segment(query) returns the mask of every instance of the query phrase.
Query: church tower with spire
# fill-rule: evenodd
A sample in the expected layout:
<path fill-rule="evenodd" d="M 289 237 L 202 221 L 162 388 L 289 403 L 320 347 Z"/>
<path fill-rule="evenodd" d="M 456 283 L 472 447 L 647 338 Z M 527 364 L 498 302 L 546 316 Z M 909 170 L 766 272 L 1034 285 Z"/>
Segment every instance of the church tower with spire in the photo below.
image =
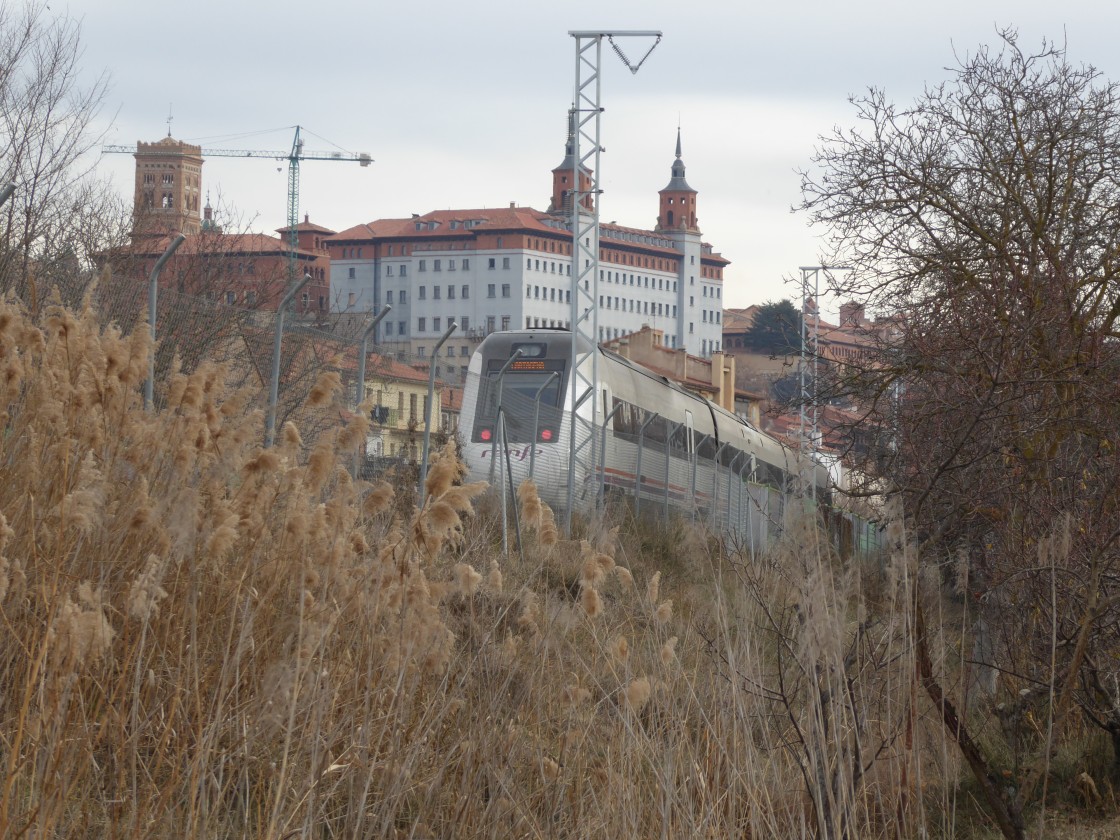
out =
<path fill-rule="evenodd" d="M 571 212 L 571 196 L 575 158 L 575 113 L 573 109 L 569 114 L 567 139 L 565 145 L 565 159 L 552 170 L 553 179 L 552 198 L 547 212 L 551 215 L 567 217 Z M 587 167 L 580 167 L 578 190 L 582 194 L 581 205 L 590 212 L 594 206 L 593 196 L 590 195 L 591 174 Z"/>
<path fill-rule="evenodd" d="M 671 179 L 668 185 L 659 192 L 660 200 L 656 231 L 665 232 L 683 230 L 699 234 L 696 212 L 696 190 L 690 187 L 685 178 L 685 165 L 682 160 L 680 127 L 678 127 L 676 146 L 676 156 L 671 168 Z"/>

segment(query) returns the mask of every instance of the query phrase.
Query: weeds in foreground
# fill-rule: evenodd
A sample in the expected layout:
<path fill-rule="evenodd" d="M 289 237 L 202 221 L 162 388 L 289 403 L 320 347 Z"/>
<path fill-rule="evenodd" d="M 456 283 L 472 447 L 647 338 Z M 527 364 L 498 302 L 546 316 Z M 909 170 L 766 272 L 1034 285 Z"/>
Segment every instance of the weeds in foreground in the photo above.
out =
<path fill-rule="evenodd" d="M 865 585 L 869 571 L 842 565 L 806 525 L 787 528 L 788 541 L 762 562 L 725 553 L 708 535 L 672 540 L 678 555 L 666 578 L 628 536 L 602 527 L 576 543 L 559 540 L 554 517 L 529 483 L 518 494 L 527 536 L 525 562 L 499 557 L 492 519 L 473 513 L 482 485 L 464 485 L 451 447 L 429 469 L 424 508 L 403 506 L 394 487 L 351 480 L 348 456 L 367 432 L 361 412 L 306 442 L 289 422 L 274 449 L 262 450 L 252 392 L 227 388 L 224 369 L 207 365 L 169 380 L 162 412 L 145 413 L 139 395 L 149 349 L 146 335 L 101 330 L 92 315 L 53 308 L 38 325 L 5 303 L 0 308 L 1 423 L 0 452 L 0 832 L 3 836 L 212 837 L 539 837 L 914 836 L 923 829 L 952 833 L 951 792 L 957 770 L 914 697 L 903 578 L 913 572 L 903 554 L 874 592 Z M 337 399 L 338 379 L 325 377 L 311 395 L 318 407 Z"/>

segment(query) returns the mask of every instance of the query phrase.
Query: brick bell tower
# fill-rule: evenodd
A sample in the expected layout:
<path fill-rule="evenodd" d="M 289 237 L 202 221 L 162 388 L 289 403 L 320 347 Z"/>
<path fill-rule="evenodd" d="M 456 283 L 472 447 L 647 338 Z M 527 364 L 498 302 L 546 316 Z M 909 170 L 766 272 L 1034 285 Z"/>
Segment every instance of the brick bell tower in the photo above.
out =
<path fill-rule="evenodd" d="M 568 132 L 565 147 L 565 159 L 552 170 L 553 179 L 552 198 L 547 212 L 551 215 L 569 216 L 571 211 L 570 199 L 574 161 L 575 135 L 575 112 L 569 111 Z M 589 211 L 594 207 L 593 198 L 589 193 L 591 181 L 590 172 L 585 166 L 580 168 L 578 189 L 583 196 L 580 204 Z"/>
<path fill-rule="evenodd" d="M 153 143 L 138 142 L 135 154 L 134 236 L 165 236 L 177 231 L 189 235 L 198 233 L 201 227 L 200 210 L 200 189 L 201 169 L 203 161 L 200 147 L 176 140 L 169 135 Z"/>
<path fill-rule="evenodd" d="M 660 191 L 659 213 L 655 230 L 659 232 L 685 231 L 698 234 L 700 232 L 697 224 L 696 205 L 697 191 L 691 188 L 685 179 L 685 165 L 681 159 L 681 143 L 680 128 L 678 127 L 676 147 L 676 158 L 671 167 L 671 179 L 668 185 Z"/>

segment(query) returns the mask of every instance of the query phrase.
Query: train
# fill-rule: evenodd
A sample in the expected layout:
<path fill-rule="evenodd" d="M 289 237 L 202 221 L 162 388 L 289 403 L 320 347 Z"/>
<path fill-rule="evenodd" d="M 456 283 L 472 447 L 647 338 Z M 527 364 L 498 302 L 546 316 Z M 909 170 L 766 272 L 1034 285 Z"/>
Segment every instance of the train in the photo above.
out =
<path fill-rule="evenodd" d="M 575 432 L 580 453 L 570 474 L 573 357 L 571 332 L 560 329 L 529 329 L 490 333 L 472 355 L 464 388 L 458 435 L 469 478 L 515 487 L 528 478 L 535 480 L 540 498 L 558 512 L 566 511 L 570 478 L 574 512 L 589 513 L 613 494 L 625 495 L 636 510 L 659 514 L 675 511 L 706 522 L 756 551 L 780 536 L 790 499 L 807 500 L 824 513 L 839 544 L 852 542 L 852 523 L 832 509 L 833 487 L 828 468 L 799 454 L 741 417 L 601 345 L 579 347 L 578 359 L 588 380 L 592 363 L 597 366 L 597 428 L 590 428 L 591 404 L 587 398 L 578 406 Z"/>

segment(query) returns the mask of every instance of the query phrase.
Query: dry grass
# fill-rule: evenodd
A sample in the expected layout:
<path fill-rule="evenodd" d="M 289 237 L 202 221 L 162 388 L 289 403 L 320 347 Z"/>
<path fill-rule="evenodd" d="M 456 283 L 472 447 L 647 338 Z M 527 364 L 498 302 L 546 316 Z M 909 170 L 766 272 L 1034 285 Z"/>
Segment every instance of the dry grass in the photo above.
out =
<path fill-rule="evenodd" d="M 461 469 L 449 447 L 429 469 L 425 509 L 411 510 L 394 487 L 351 481 L 347 456 L 365 429 L 339 426 L 307 441 L 289 424 L 272 451 L 259 448 L 262 420 L 249 392 L 228 390 L 224 369 L 206 365 L 168 381 L 164 411 L 144 413 L 139 395 L 149 347 L 143 331 L 127 337 L 99 329 L 93 316 L 54 308 L 36 325 L 10 304 L 0 304 L 0 424 L 0 686 L 0 835 L 210 838 L 914 836 L 922 829 L 951 834 L 956 764 L 915 703 L 903 592 L 912 567 L 902 553 L 873 593 L 862 570 L 844 568 L 804 526 L 764 564 L 728 555 L 706 534 L 674 539 L 676 564 L 665 579 L 630 538 L 602 528 L 578 543 L 558 540 L 554 517 L 528 484 L 518 495 L 528 536 L 525 562 L 500 557 L 494 522 L 472 512 L 482 486 L 460 484 Z M 312 392 L 315 404 L 330 402 L 340 383 L 324 378 Z"/>

